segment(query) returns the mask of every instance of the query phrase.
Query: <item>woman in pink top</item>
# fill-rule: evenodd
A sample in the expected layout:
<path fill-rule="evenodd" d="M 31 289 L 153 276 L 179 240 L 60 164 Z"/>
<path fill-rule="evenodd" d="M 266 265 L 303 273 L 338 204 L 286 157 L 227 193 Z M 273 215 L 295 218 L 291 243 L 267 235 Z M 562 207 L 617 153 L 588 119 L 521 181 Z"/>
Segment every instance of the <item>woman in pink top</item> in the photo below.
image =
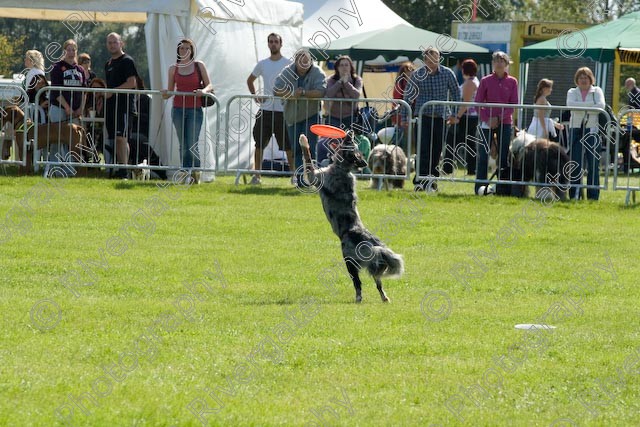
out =
<path fill-rule="evenodd" d="M 479 187 L 488 183 L 487 179 L 488 157 L 493 134 L 497 133 L 499 156 L 497 166 L 499 172 L 499 179 L 511 180 L 507 165 L 508 149 L 510 142 L 513 119 L 513 108 L 503 108 L 479 107 L 479 114 L 480 128 L 482 135 L 482 142 L 477 148 L 477 162 L 475 191 L 477 195 Z M 492 57 L 493 73 L 481 79 L 475 98 L 475 102 L 484 103 L 518 104 L 518 80 L 509 75 L 507 70 L 511 61 L 506 53 L 497 50 Z M 500 184 L 496 188 L 496 194 L 511 195 L 511 189 L 509 185 Z"/>
<path fill-rule="evenodd" d="M 196 93 L 196 96 L 176 95 L 173 102 L 172 119 L 177 132 L 180 148 L 183 169 L 200 168 L 200 156 L 194 153 L 199 153 L 197 141 L 199 136 L 203 120 L 202 101 L 202 95 L 206 93 L 213 93 L 212 87 L 206 67 L 203 62 L 195 60 L 195 43 L 189 39 L 182 39 L 177 46 L 177 62 L 169 68 L 169 73 L 168 91 Z M 163 91 L 163 97 L 166 99 L 172 96 Z"/>

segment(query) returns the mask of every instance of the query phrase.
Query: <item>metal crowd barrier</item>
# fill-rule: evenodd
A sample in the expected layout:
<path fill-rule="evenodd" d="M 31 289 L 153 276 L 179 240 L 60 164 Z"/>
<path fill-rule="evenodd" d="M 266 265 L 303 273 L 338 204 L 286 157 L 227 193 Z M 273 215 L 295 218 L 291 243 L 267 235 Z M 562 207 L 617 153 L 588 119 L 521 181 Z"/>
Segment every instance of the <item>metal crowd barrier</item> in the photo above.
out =
<path fill-rule="evenodd" d="M 617 119 L 620 124 L 620 131 L 616 136 L 617 155 L 616 164 L 619 166 L 615 169 L 613 189 L 626 191 L 625 204 L 629 205 L 631 201 L 636 202 L 636 191 L 640 191 L 640 109 L 625 108 L 619 112 Z"/>
<path fill-rule="evenodd" d="M 172 121 L 171 100 L 163 99 L 161 90 L 147 90 L 59 87 L 47 86 L 37 91 L 35 104 L 39 105 L 42 97 L 50 98 L 51 92 L 81 92 L 85 94 L 85 101 L 80 116 L 69 117 L 59 123 L 52 122 L 50 116 L 47 123 L 35 127 L 34 136 L 33 164 L 36 169 L 42 165 L 50 176 L 53 171 L 65 171 L 65 176 L 76 175 L 75 168 L 101 168 L 117 174 L 118 170 L 138 170 L 147 169 L 156 173 L 159 178 L 164 178 L 167 172 L 183 169 L 200 172 L 215 172 L 218 158 L 218 130 L 220 110 L 217 98 L 210 94 L 203 95 L 213 100 L 213 106 L 202 109 L 202 124 L 195 143 L 187 149 L 193 160 L 200 159 L 200 166 L 186 165 L 182 161 L 180 139 L 174 125 L 184 124 L 184 120 Z M 129 155 L 123 160 L 124 151 L 116 146 L 115 138 L 110 138 L 107 128 L 108 115 L 122 118 L 122 129 L 126 131 Z M 123 95 L 133 97 L 132 103 L 123 100 L 124 110 L 117 102 L 113 111 L 106 98 Z M 173 97 L 194 98 L 197 94 L 168 91 Z M 195 114 L 198 109 L 194 107 L 190 113 Z"/>
<path fill-rule="evenodd" d="M 27 94 L 21 86 L 10 84 L 0 85 L 0 165 L 13 165 L 26 166 L 25 157 L 20 155 L 27 151 L 28 120 L 31 112 L 29 107 Z"/>
<path fill-rule="evenodd" d="M 536 133 L 539 125 L 531 126 L 532 119 L 537 111 L 545 111 L 547 128 L 561 124 L 565 129 L 556 129 L 556 135 L 547 138 L 563 147 L 571 159 L 570 149 L 572 141 L 569 118 L 570 111 L 579 111 L 598 115 L 600 124 L 589 131 L 585 129 L 585 135 L 580 139 L 582 154 L 589 153 L 598 161 L 598 174 L 605 176 L 598 185 L 589 185 L 584 183 L 584 169 L 581 175 L 581 182 L 562 186 L 567 189 L 574 187 L 582 189 L 607 189 L 609 176 L 615 165 L 610 161 L 616 142 L 616 136 L 619 130 L 618 126 L 610 121 L 605 110 L 597 108 L 558 106 L 540 106 L 528 104 L 502 104 L 443 101 L 431 101 L 423 104 L 418 113 L 416 167 L 416 181 L 441 181 L 462 182 L 487 185 L 492 184 L 513 186 L 515 196 L 526 186 L 548 186 L 553 185 L 548 176 L 536 177 L 532 180 L 522 180 L 524 156 L 519 165 L 514 165 L 508 149 L 515 136 L 516 129 Z M 479 107 L 490 107 L 493 111 L 493 115 L 501 116 L 508 109 L 513 110 L 513 122 L 510 134 L 502 136 L 502 125 L 492 131 L 488 130 L 482 131 L 479 116 Z M 468 117 L 456 125 L 448 124 L 446 119 L 442 120 L 441 108 L 457 111 L 462 106 L 475 109 L 479 117 Z M 481 172 L 479 178 L 477 164 L 481 156 L 494 158 L 494 170 L 488 170 L 486 176 Z M 537 165 L 546 160 L 536 154 L 533 160 L 533 170 L 538 170 Z M 571 167 L 578 168 L 571 165 L 561 172 L 568 181 L 571 177 Z M 424 142 L 425 137 L 432 142 L 428 144 Z M 583 168 L 587 162 L 583 160 Z"/>
<path fill-rule="evenodd" d="M 349 130 L 366 138 L 359 138 L 362 153 L 368 157 L 377 143 L 384 142 L 391 145 L 390 150 L 402 148 L 407 160 L 406 171 L 402 173 L 393 172 L 388 167 L 391 161 L 386 157 L 379 159 L 376 170 L 363 170 L 357 177 L 378 179 L 380 185 L 383 179 L 408 180 L 411 172 L 408 160 L 412 156 L 413 130 L 412 122 L 405 131 L 393 121 L 404 111 L 409 118 L 412 114 L 411 108 L 404 100 L 392 100 L 385 98 L 364 98 L 356 99 L 334 98 L 309 99 L 305 98 L 294 100 L 272 96 L 252 95 L 236 95 L 229 99 L 226 109 L 225 130 L 226 128 L 225 172 L 236 173 L 236 184 L 246 175 L 289 176 L 302 174 L 302 158 L 297 136 L 303 132 L 310 138 L 312 147 L 312 157 L 321 166 L 327 164 L 332 153 L 331 140 L 317 137 L 317 144 L 308 128 L 316 123 L 329 124 Z M 285 102 L 304 102 L 302 118 L 297 125 L 287 125 L 282 114 L 261 110 L 260 104 L 272 102 L 279 99 Z M 262 156 L 256 156 L 256 139 L 260 141 L 259 147 L 263 147 Z M 385 140 L 379 142 L 377 133 L 381 130 Z M 318 101 L 322 103 L 324 107 L 317 108 Z M 333 108 L 335 117 L 330 113 Z M 256 161 L 260 161 L 260 165 L 256 165 Z"/>

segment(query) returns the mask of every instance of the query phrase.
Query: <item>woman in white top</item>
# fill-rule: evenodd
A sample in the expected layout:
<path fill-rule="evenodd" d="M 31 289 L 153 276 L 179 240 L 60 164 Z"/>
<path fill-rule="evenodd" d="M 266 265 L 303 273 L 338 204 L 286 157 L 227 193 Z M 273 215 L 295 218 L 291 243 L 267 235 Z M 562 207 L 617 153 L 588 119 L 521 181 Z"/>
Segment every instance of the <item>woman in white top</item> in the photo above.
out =
<path fill-rule="evenodd" d="M 44 70 L 44 59 L 42 53 L 36 50 L 28 50 L 25 55 L 24 64 L 28 71 L 24 81 L 25 87 L 23 88 L 27 91 L 34 88 L 35 82 L 33 79 L 36 75 L 45 75 Z M 35 100 L 34 99 L 30 99 L 29 102 L 34 104 Z"/>
<path fill-rule="evenodd" d="M 570 124 L 570 153 L 571 159 L 577 167 L 573 167 L 570 178 L 571 187 L 569 193 L 571 198 L 576 198 L 580 195 L 576 184 L 580 184 L 583 172 L 583 166 L 586 159 L 587 185 L 593 187 L 587 189 L 587 199 L 598 200 L 599 196 L 599 175 L 600 139 L 598 135 L 598 114 L 594 112 L 571 111 Z M 573 106 L 602 108 L 606 105 L 603 92 L 599 87 L 594 85 L 595 78 L 591 70 L 587 67 L 578 68 L 574 78 L 577 87 L 570 89 L 567 93 L 566 106 Z"/>
<path fill-rule="evenodd" d="M 467 137 L 475 135 L 478 123 L 478 113 L 475 107 L 471 107 L 461 106 L 458 110 L 456 118 L 449 120 L 449 124 L 456 124 L 457 126 L 449 128 L 447 139 L 447 148 L 443 165 L 444 172 L 449 174 L 453 172 L 453 159 L 465 160 L 468 175 L 474 175 L 476 167 L 476 154 L 475 139 Z M 464 83 L 460 87 L 460 93 L 462 102 L 473 102 L 480 82 L 477 76 L 477 64 L 473 59 L 468 59 L 462 62 L 461 67 L 464 79 Z M 464 147 L 464 155 L 461 151 L 460 146 Z"/>
<path fill-rule="evenodd" d="M 556 129 L 561 130 L 565 129 L 563 125 L 554 121 L 550 117 L 552 110 L 548 110 L 536 109 L 530 125 L 526 132 L 539 138 L 549 139 L 549 137 L 556 137 L 557 135 Z M 538 84 L 534 98 L 534 105 L 540 105 L 549 106 L 551 105 L 547 98 L 552 92 L 553 86 L 553 81 L 548 79 L 541 79 Z"/>
<path fill-rule="evenodd" d="M 46 117 L 43 117 L 44 110 L 35 104 L 35 96 L 37 92 L 36 87 L 39 90 L 43 83 L 48 86 L 44 71 L 44 59 L 42 53 L 36 50 L 28 50 L 25 54 L 24 64 L 27 71 L 23 84 L 28 97 L 28 103 L 25 107 L 25 112 L 32 121 L 39 123 L 46 122 Z M 40 98 L 40 104 L 46 103 L 45 108 L 48 108 L 48 94 L 44 93 Z M 40 87 L 37 87 L 39 82 L 41 83 Z"/>

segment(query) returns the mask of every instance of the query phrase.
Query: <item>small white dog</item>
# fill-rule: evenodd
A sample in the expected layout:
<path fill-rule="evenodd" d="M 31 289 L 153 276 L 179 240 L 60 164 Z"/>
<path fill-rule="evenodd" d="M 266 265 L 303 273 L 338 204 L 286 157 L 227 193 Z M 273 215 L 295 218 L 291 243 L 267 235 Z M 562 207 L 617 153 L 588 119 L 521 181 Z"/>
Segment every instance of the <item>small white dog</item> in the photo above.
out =
<path fill-rule="evenodd" d="M 147 159 L 144 159 L 142 163 L 138 164 L 139 169 L 135 169 L 132 171 L 132 175 L 134 180 L 147 181 L 150 179 L 150 169 L 147 168 L 148 164 Z"/>

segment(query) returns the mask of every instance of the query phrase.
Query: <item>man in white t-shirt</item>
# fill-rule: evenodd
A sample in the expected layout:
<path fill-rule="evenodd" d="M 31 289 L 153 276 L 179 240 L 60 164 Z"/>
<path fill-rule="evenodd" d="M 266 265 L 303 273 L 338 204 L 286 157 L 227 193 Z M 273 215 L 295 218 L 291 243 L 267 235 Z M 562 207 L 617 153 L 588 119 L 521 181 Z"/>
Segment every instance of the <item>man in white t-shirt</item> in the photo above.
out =
<path fill-rule="evenodd" d="M 260 110 L 256 116 L 256 122 L 253 129 L 253 135 L 256 145 L 254 160 L 256 173 L 250 183 L 256 185 L 261 183 L 259 171 L 262 163 L 264 148 L 268 145 L 274 133 L 280 149 L 284 149 L 290 166 L 294 164 L 290 141 L 287 135 L 283 114 L 283 105 L 280 99 L 269 99 L 259 98 L 255 100 L 260 104 Z M 268 37 L 268 46 L 271 53 L 270 57 L 259 61 L 247 80 L 247 85 L 251 94 L 257 93 L 254 83 L 258 77 L 262 77 L 263 83 L 261 94 L 272 96 L 275 79 L 285 67 L 291 63 L 290 59 L 283 57 L 281 53 L 282 39 L 280 35 L 271 32 Z"/>

